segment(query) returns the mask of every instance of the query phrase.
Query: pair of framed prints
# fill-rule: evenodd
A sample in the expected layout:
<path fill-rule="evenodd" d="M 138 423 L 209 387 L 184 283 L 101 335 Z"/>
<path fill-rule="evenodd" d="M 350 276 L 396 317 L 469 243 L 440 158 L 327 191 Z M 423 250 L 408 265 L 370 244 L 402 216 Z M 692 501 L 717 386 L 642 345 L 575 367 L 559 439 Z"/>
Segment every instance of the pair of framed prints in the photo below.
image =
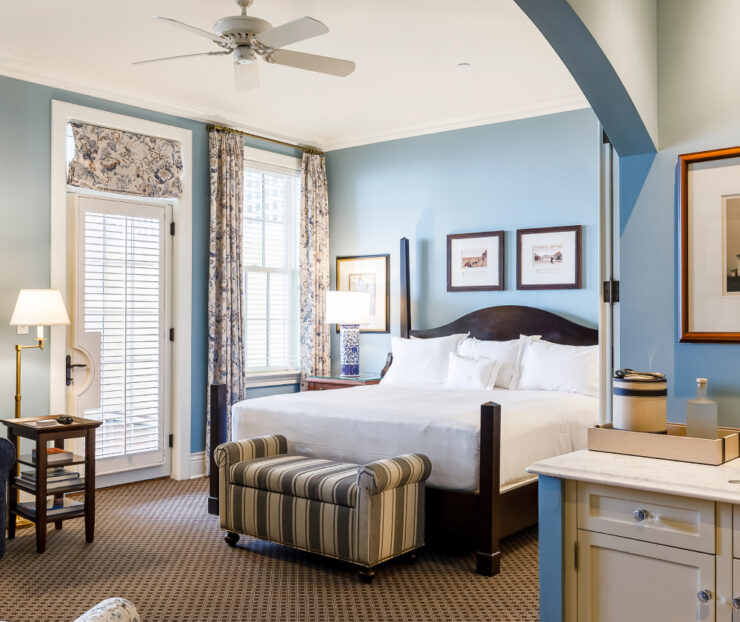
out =
<path fill-rule="evenodd" d="M 569 226 L 517 230 L 517 290 L 581 289 L 581 246 L 582 226 Z M 505 289 L 505 231 L 493 231 L 480 233 L 452 234 L 447 236 L 447 291 L 501 291 Z"/>

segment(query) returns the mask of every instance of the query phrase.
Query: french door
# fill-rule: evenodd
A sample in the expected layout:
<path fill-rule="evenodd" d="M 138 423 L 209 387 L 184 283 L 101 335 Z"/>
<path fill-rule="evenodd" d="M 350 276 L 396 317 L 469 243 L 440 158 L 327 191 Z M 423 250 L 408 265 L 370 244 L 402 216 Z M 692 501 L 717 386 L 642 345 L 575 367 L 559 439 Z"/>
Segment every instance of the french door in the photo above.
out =
<path fill-rule="evenodd" d="M 149 202 L 69 193 L 68 293 L 71 321 L 68 337 L 70 364 L 79 366 L 68 369 L 67 412 L 103 422 L 96 434 L 96 470 L 99 475 L 118 473 L 114 484 L 170 474 L 170 460 L 168 442 L 171 424 L 169 390 L 170 362 L 169 331 L 171 246 L 169 231 L 172 206 L 162 202 Z"/>

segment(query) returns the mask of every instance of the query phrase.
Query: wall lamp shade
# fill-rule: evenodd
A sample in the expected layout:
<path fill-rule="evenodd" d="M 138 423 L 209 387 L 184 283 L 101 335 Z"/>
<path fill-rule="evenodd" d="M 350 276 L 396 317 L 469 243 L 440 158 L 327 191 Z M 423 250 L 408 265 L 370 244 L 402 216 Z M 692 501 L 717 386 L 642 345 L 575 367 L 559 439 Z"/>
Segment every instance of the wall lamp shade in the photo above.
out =
<path fill-rule="evenodd" d="M 370 294 L 361 292 L 333 291 L 326 292 L 326 323 L 345 325 L 357 325 L 368 324 L 370 320 Z"/>
<path fill-rule="evenodd" d="M 22 326 L 40 326 L 69 325 L 70 321 L 61 293 L 58 289 L 21 289 L 19 293 L 9 325 Z"/>

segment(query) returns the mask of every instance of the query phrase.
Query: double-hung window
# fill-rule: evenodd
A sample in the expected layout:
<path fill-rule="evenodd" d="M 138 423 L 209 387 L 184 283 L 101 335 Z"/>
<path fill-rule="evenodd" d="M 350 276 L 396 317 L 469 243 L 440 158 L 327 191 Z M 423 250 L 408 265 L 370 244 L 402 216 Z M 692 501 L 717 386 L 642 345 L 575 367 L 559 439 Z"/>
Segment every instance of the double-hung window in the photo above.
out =
<path fill-rule="evenodd" d="M 245 317 L 245 357 L 247 373 L 275 372 L 299 369 L 299 271 L 298 260 L 300 205 L 300 160 L 246 147 L 245 152 L 242 262 Z"/>

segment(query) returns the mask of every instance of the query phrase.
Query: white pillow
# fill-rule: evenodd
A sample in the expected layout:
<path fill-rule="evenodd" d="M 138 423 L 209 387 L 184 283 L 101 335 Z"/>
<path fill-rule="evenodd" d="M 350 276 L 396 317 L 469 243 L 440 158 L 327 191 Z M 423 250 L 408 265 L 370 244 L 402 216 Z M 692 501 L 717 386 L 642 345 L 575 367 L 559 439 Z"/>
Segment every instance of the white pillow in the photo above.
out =
<path fill-rule="evenodd" d="M 460 342 L 457 354 L 469 358 L 485 358 L 498 360 L 501 364 L 495 382 L 495 386 L 507 389 L 516 389 L 519 376 L 519 368 L 523 350 L 528 340 L 539 339 L 539 336 L 526 337 L 522 336 L 518 339 L 504 341 L 488 340 L 480 340 L 476 338 L 467 338 Z"/>
<path fill-rule="evenodd" d="M 424 339 L 404 339 L 397 337 L 391 337 L 391 345 L 393 360 L 391 365 L 381 382 L 388 384 L 420 383 L 425 384 L 442 384 L 448 375 L 450 353 L 456 352 L 458 344 L 468 334 L 457 334 L 444 337 Z"/>
<path fill-rule="evenodd" d="M 489 389 L 494 386 L 501 363 L 495 359 L 483 358 L 467 358 L 454 353 L 449 354 L 449 372 L 444 384 L 448 387 L 478 389 Z"/>
<path fill-rule="evenodd" d="M 527 344 L 522 357 L 520 378 L 518 385 L 518 389 L 558 391 L 583 394 L 597 397 L 599 390 L 598 346 L 573 346 L 557 344 L 545 341 L 532 341 Z"/>

